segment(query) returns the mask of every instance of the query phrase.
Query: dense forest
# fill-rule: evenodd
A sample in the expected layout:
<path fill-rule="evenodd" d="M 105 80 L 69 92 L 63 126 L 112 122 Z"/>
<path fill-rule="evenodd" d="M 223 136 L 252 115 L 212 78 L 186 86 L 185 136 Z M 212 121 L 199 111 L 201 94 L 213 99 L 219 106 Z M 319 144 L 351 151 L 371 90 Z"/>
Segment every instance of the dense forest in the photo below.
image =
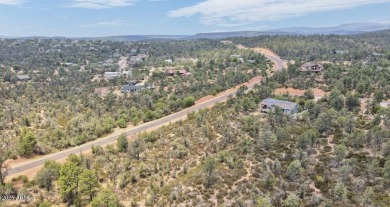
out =
<path fill-rule="evenodd" d="M 23 175 L 6 182 L 5 165 L 1 165 L 0 195 L 30 195 L 36 199 L 19 202 L 0 202 L 0 206 L 94 206 L 256 206 L 260 207 L 339 206 L 390 206 L 390 108 L 381 107 L 380 102 L 390 99 L 390 52 L 389 31 L 348 36 L 263 36 L 247 38 L 228 38 L 235 43 L 226 46 L 217 40 L 171 41 L 152 41 L 145 43 L 84 42 L 85 47 L 108 44 L 113 49 L 106 55 L 84 54 L 81 59 L 94 56 L 96 60 L 86 63 L 84 71 L 79 68 L 83 61 L 75 62 L 79 66 L 65 67 L 61 73 L 48 72 L 34 73 L 20 64 L 15 68 L 18 61 L 2 60 L 0 69 L 2 73 L 15 75 L 19 69 L 35 77 L 29 82 L 12 81 L 7 78 L 0 79 L 0 104 L 3 110 L 0 114 L 0 135 L 2 139 L 0 165 L 8 159 L 43 154 L 81 144 L 113 131 L 114 127 L 125 127 L 156 119 L 190 106 L 199 98 L 225 90 L 260 75 L 265 78 L 249 92 L 242 86 L 235 96 L 211 108 L 188 114 L 187 119 L 131 137 L 122 134 L 115 144 L 104 147 L 94 146 L 88 154 L 73 154 L 63 162 L 47 161 L 32 180 Z M 92 74 L 109 70 L 93 66 L 112 57 L 116 61 L 134 49 L 147 51 L 149 59 L 131 69 L 147 76 L 147 83 L 156 85 L 156 89 L 129 95 L 119 95 L 113 92 L 104 97 L 93 94 L 96 87 L 117 87 L 126 83 L 127 79 L 93 81 Z M 245 45 L 250 48 L 261 47 L 269 48 L 285 59 L 292 60 L 285 69 L 268 73 L 272 63 L 259 53 L 236 49 L 233 44 Z M 291 116 L 278 107 L 267 113 L 259 113 L 259 102 L 269 97 L 298 103 L 298 112 Z M 298 68 L 307 61 L 326 61 L 323 73 L 302 73 Z M 184 69 L 193 75 L 187 77 L 176 76 L 167 77 L 165 69 Z M 305 90 L 304 95 L 275 94 L 275 90 L 290 88 Z M 7 39 L 0 47 L 4 50 L 32 42 L 17 43 Z M 60 70 L 66 59 L 61 59 L 55 67 L 42 69 L 42 71 Z M 327 93 L 317 98 L 312 89 L 320 89 Z M 165 59 L 171 59 L 174 63 L 166 64 Z M 100 52 L 87 49 L 85 53 Z M 118 57 L 109 56 L 119 52 Z"/>
<path fill-rule="evenodd" d="M 347 36 L 343 35 L 322 35 L 300 36 L 272 36 L 266 35 L 249 38 L 244 37 L 230 38 L 229 39 L 236 43 L 242 44 L 249 47 L 263 47 L 268 48 L 275 52 L 283 58 L 287 60 L 294 59 L 294 60 L 311 61 L 319 60 L 335 62 L 336 61 L 363 61 L 382 58 L 386 60 L 386 65 L 389 66 L 390 52 L 390 39 L 389 41 L 390 30 L 368 33 Z M 379 58 L 378 55 L 382 55 Z"/>

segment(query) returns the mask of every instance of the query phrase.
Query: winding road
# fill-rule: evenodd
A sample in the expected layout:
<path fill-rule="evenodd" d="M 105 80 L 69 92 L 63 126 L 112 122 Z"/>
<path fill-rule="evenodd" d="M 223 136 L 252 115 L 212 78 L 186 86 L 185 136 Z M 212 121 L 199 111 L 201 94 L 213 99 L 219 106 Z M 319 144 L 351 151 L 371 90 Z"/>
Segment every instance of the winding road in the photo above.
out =
<path fill-rule="evenodd" d="M 109 144 L 114 143 L 120 135 L 110 135 L 107 137 L 103 138 L 75 147 L 41 157 L 24 161 L 25 162 L 18 163 L 11 165 L 8 172 L 9 178 L 16 175 L 27 174 L 29 170 L 39 167 L 43 165 L 45 161 L 52 160 L 58 161 L 63 159 L 67 157 L 72 154 L 84 153 L 90 151 L 92 146 L 103 146 Z M 186 117 L 188 113 L 196 111 L 210 107 L 216 104 L 227 100 L 229 96 L 234 96 L 239 88 L 237 87 L 233 90 L 228 90 L 231 92 L 224 93 L 208 100 L 178 112 L 156 120 L 142 124 L 138 126 L 132 128 L 125 132 L 129 136 L 148 130 L 151 130 L 161 126 L 169 124 L 179 119 Z M 273 56 L 267 55 L 265 56 L 278 65 L 278 69 L 283 69 L 283 60 Z M 257 82 L 245 84 L 248 86 L 248 91 L 252 89 Z"/>
<path fill-rule="evenodd" d="M 284 61 L 279 58 L 272 55 L 266 54 L 264 54 L 264 56 L 274 62 L 275 65 L 276 63 L 278 70 L 282 70 L 284 67 Z"/>

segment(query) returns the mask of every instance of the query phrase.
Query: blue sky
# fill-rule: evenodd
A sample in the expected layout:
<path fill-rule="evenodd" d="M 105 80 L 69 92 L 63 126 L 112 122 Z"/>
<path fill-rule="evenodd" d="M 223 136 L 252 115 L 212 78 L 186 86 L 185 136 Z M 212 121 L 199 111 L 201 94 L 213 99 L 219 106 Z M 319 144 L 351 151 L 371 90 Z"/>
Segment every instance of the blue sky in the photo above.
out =
<path fill-rule="evenodd" d="M 34 36 L 39 35 L 48 36 L 88 37 L 122 35 L 155 34 L 194 34 L 204 32 L 213 32 L 251 30 L 264 30 L 291 27 L 317 27 L 332 26 L 349 23 L 390 23 L 390 0 L 0 0 L 0 36 Z"/>

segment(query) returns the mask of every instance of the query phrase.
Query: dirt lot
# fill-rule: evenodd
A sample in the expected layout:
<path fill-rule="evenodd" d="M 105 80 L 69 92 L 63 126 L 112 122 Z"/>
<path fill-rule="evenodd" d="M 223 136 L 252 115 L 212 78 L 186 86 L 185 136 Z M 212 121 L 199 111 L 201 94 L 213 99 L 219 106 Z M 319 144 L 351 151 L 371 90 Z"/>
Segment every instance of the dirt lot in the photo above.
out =
<path fill-rule="evenodd" d="M 110 91 L 110 87 L 102 87 L 100 88 L 95 88 L 94 93 L 98 95 L 103 98 L 109 94 L 111 90 Z"/>

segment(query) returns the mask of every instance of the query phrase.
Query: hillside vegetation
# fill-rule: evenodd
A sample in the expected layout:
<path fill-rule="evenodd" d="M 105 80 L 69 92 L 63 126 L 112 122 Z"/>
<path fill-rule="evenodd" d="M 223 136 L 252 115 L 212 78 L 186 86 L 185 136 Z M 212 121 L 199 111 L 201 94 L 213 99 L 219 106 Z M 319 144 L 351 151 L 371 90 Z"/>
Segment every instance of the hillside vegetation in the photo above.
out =
<path fill-rule="evenodd" d="M 184 68 L 192 73 L 191 77 L 165 77 L 164 71 L 154 70 L 148 80 L 161 88 L 155 91 L 146 91 L 132 96 L 118 96 L 110 94 L 103 99 L 93 95 L 80 99 L 86 93 L 71 96 L 67 94 L 54 96 L 56 102 L 37 105 L 36 109 L 51 109 L 44 113 L 53 117 L 69 117 L 76 115 L 62 127 L 49 126 L 43 130 L 49 133 L 46 138 L 37 138 L 35 128 L 21 125 L 22 117 L 16 118 L 15 125 L 11 121 L 9 106 L 3 113 L 3 134 L 7 129 L 18 131 L 17 149 L 10 141 L 3 145 L 17 150 L 18 154 L 24 156 L 38 151 L 33 146 L 39 146 L 39 142 L 49 145 L 57 133 L 61 137 L 52 143 L 73 143 L 91 129 L 99 130 L 112 128 L 121 118 L 133 124 L 158 118 L 185 107 L 196 98 L 215 93 L 245 81 L 259 74 L 265 77 L 260 84 L 246 93 L 246 86 L 239 89 L 236 96 L 211 108 L 188 114 L 186 119 L 152 131 L 140 133 L 133 137 L 119 136 L 117 143 L 106 147 L 93 146 L 90 154 L 70 155 L 64 163 L 48 161 L 32 180 L 22 175 L 6 183 L 1 173 L 0 194 L 34 196 L 34 200 L 0 202 L 4 206 L 110 206 L 249 206 L 265 207 L 336 206 L 390 206 L 390 108 L 379 106 L 382 101 L 390 99 L 390 68 L 389 43 L 385 32 L 351 36 L 306 36 L 233 38 L 234 43 L 255 47 L 268 47 L 284 57 L 297 60 L 288 64 L 288 69 L 273 72 L 271 76 L 266 71 L 272 64 L 261 55 L 245 50 L 239 50 L 229 45 L 214 49 L 206 47 L 193 56 L 191 49 L 187 50 L 190 57 L 198 60 L 183 64 L 178 61 L 167 67 L 163 59 L 180 57 L 172 52 L 173 57 L 150 58 L 156 68 L 171 69 Z M 298 103 L 298 113 L 291 115 L 278 108 L 267 113 L 260 113 L 259 103 L 269 97 Z M 28 105 L 28 93 L 19 91 L 20 97 L 12 93 L 9 83 L 3 85 L 3 94 L 7 94 L 7 101 L 20 103 L 18 111 Z M 309 60 L 326 61 L 323 73 L 303 73 L 299 71 L 300 65 Z M 275 95 L 274 91 L 281 88 L 292 88 L 306 90 L 302 96 L 292 96 L 288 94 Z M 167 41 L 160 44 L 161 51 L 168 51 L 182 41 Z M 350 51 L 348 57 L 329 53 L 337 48 Z M 316 98 L 313 92 L 314 87 L 328 93 Z M 14 151 L 1 153 L 0 162 L 13 155 Z M 30 83 L 21 83 L 11 87 L 30 87 Z M 40 96 L 31 98 L 39 103 L 42 96 L 48 98 L 41 92 Z M 139 70 L 149 69 L 147 61 Z M 65 146 L 53 146 L 52 149 L 59 149 Z M 245 61 L 240 61 L 237 55 L 241 55 Z M 13 140 L 16 136 L 10 135 L 8 140 Z M 1 172 L 7 171 L 4 164 Z M 382 53 L 374 57 L 373 52 Z M 351 60 L 349 65 L 341 63 Z"/>

